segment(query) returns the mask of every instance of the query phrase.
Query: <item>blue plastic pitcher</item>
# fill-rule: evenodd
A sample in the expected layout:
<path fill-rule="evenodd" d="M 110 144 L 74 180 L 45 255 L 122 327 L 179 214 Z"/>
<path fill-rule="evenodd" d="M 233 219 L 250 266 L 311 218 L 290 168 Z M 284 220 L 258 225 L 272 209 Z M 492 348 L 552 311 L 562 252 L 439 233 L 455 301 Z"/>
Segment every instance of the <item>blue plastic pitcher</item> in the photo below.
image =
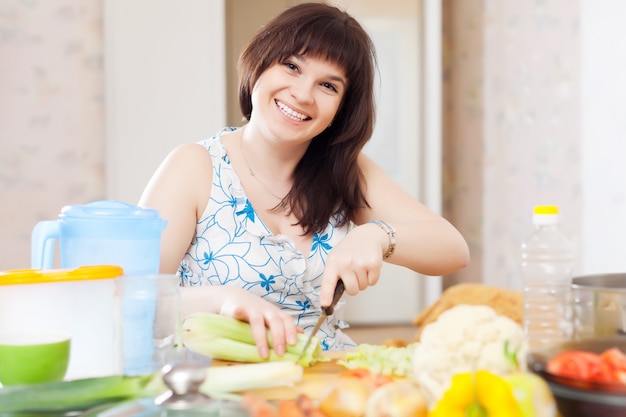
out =
<path fill-rule="evenodd" d="M 53 264 L 56 240 L 59 244 L 61 268 L 73 268 L 89 265 L 120 265 L 127 275 L 147 273 L 157 273 L 159 269 L 161 236 L 167 222 L 159 217 L 158 210 L 142 208 L 124 202 L 112 200 L 103 200 L 82 205 L 64 206 L 57 220 L 40 221 L 33 229 L 31 247 L 31 268 L 51 269 Z"/>

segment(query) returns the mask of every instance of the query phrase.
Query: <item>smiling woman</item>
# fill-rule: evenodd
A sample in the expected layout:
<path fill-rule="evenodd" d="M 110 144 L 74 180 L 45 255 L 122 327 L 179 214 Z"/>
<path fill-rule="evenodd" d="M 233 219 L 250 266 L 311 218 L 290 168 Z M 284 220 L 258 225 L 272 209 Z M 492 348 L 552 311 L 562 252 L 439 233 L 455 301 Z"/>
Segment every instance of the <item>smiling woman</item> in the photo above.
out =
<path fill-rule="evenodd" d="M 119 7 L 113 2 L 107 9 L 107 61 L 109 115 L 107 160 L 111 166 L 107 173 L 107 195 L 117 199 L 135 201 L 157 164 L 169 150 L 190 139 L 204 138 L 207 132 L 214 132 L 224 126 L 239 126 L 242 118 L 239 108 L 236 64 L 239 53 L 256 29 L 284 9 L 285 0 L 269 0 L 261 3 L 238 0 L 223 2 L 225 9 L 206 11 L 207 2 L 187 2 L 179 8 L 167 6 L 173 0 L 164 0 L 153 7 L 143 0 L 144 6 Z M 439 44 L 436 37 L 440 23 L 436 2 L 412 2 L 393 0 L 384 7 L 376 0 L 336 2 L 357 16 L 371 35 L 379 51 L 376 86 L 378 105 L 375 130 L 364 149 L 403 189 L 435 212 L 440 212 L 441 168 L 439 118 L 438 89 L 419 86 L 438 86 L 440 76 L 434 65 L 439 65 Z M 380 275 L 388 277 L 357 297 L 346 297 L 342 313 L 345 320 L 356 324 L 409 323 L 420 310 L 438 298 L 442 281 L 434 276 L 424 279 L 415 271 L 385 262 Z M 256 164 L 254 150 L 245 146 L 244 153 L 251 168 L 276 196 L 282 197 Z M 427 74 L 423 66 L 425 57 L 432 57 Z M 225 57 L 226 74 L 222 74 L 223 65 L 215 65 Z M 164 25 L 173 28 L 173 33 L 158 30 Z M 178 17 L 163 22 L 161 15 Z M 433 32 L 426 39 L 421 31 Z M 145 97 L 164 97 L 162 101 Z M 369 307 L 375 302 L 381 309 Z M 149 44 L 139 45 L 139 38 Z M 210 2 L 212 8 L 221 2 Z M 225 34 L 224 45 L 219 42 Z"/>
<path fill-rule="evenodd" d="M 169 223 L 162 237 L 161 271 L 180 275 L 183 287 L 210 286 L 209 299 L 197 306 L 250 321 L 261 356 L 268 355 L 267 326 L 277 354 L 296 341 L 296 325 L 311 333 L 323 308 L 329 305 L 338 280 L 342 280 L 350 297 L 380 282 L 383 260 L 423 274 L 439 275 L 458 270 L 468 263 L 468 248 L 458 230 L 405 191 L 362 150 L 373 134 L 376 55 L 371 37 L 352 16 L 339 8 L 321 3 L 303 3 L 287 9 L 261 27 L 244 48 L 239 61 L 240 84 L 239 91 L 240 109 L 246 121 L 242 127 L 226 127 L 209 139 L 177 147 L 169 155 L 147 185 L 139 205 L 156 208 Z M 322 321 L 319 335 L 324 350 L 346 350 L 356 345 L 342 330 L 348 326 L 340 317 L 341 304 Z"/>

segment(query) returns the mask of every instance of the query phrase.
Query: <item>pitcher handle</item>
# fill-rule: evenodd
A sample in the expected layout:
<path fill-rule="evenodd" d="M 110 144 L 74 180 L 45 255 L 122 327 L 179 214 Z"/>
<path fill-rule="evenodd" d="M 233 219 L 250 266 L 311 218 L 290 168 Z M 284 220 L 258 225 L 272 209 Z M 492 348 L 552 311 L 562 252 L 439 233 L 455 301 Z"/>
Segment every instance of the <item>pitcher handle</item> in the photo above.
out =
<path fill-rule="evenodd" d="M 48 221 L 41 221 L 36 224 L 32 232 L 31 251 L 31 268 L 36 269 L 52 269 L 54 256 L 54 247 L 55 239 L 59 239 L 60 229 L 60 224 L 58 220 L 50 220 Z"/>

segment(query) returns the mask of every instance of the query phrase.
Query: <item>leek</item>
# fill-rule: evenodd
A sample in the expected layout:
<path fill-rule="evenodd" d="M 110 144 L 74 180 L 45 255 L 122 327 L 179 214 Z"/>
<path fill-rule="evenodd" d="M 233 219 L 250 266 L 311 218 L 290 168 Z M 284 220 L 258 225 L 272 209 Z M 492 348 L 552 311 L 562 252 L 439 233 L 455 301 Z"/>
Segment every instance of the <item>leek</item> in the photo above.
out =
<path fill-rule="evenodd" d="M 260 362 L 289 361 L 296 362 L 304 367 L 308 367 L 321 360 L 321 346 L 319 337 L 314 335 L 311 343 L 306 347 L 308 335 L 299 333 L 297 342 L 293 345 L 287 345 L 285 354 L 280 356 L 274 351 L 270 333 L 267 331 L 268 343 L 270 349 L 269 358 L 262 358 L 258 353 L 250 324 L 227 316 L 211 313 L 202 312 L 191 315 L 184 319 L 182 342 L 191 351 L 216 359 L 239 362 L 255 363 Z"/>
<path fill-rule="evenodd" d="M 147 374 L 136 376 L 112 376 L 80 379 L 67 381 L 5 387 L 0 389 L 0 414 L 13 412 L 28 413 L 35 413 L 72 412 L 85 410 L 106 403 L 115 402 L 147 396 L 157 395 L 160 391 L 155 388 L 160 385 L 152 383 L 156 379 L 161 379 L 159 374 Z"/>
<path fill-rule="evenodd" d="M 94 407 L 109 405 L 140 398 L 155 397 L 167 391 L 167 388 L 161 377 L 161 373 L 157 373 L 134 376 L 112 376 L 0 388 L 0 416 L 11 415 L 8 413 L 56 413 L 81 412 Z M 293 362 L 276 362 L 241 364 L 226 366 L 214 366 L 207 369 L 205 380 L 200 387 L 200 392 L 217 399 L 235 399 L 239 397 L 234 394 L 249 390 L 289 386 L 301 381 L 303 377 L 303 367 Z"/>

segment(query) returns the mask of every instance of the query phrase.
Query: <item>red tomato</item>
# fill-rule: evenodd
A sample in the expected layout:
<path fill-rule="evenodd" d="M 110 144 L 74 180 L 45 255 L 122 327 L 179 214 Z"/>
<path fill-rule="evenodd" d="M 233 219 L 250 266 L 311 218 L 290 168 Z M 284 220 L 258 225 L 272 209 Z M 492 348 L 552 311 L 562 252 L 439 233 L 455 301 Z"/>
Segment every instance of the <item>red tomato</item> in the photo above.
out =
<path fill-rule="evenodd" d="M 547 369 L 551 374 L 567 377 L 586 380 L 593 380 L 600 372 L 600 364 L 601 360 L 600 355 L 591 352 L 575 350 L 571 350 L 562 352 L 551 358 L 547 364 Z"/>
<path fill-rule="evenodd" d="M 601 354 L 602 365 L 605 372 L 605 380 L 613 382 L 626 382 L 626 355 L 617 348 L 612 348 L 605 351 Z"/>
<path fill-rule="evenodd" d="M 617 348 L 612 348 L 606 350 L 600 354 L 584 351 L 575 350 L 565 351 L 555 356 L 548 361 L 547 366 L 547 371 L 555 375 L 588 381 L 609 382 L 617 382 L 626 383 L 626 355 Z"/>

